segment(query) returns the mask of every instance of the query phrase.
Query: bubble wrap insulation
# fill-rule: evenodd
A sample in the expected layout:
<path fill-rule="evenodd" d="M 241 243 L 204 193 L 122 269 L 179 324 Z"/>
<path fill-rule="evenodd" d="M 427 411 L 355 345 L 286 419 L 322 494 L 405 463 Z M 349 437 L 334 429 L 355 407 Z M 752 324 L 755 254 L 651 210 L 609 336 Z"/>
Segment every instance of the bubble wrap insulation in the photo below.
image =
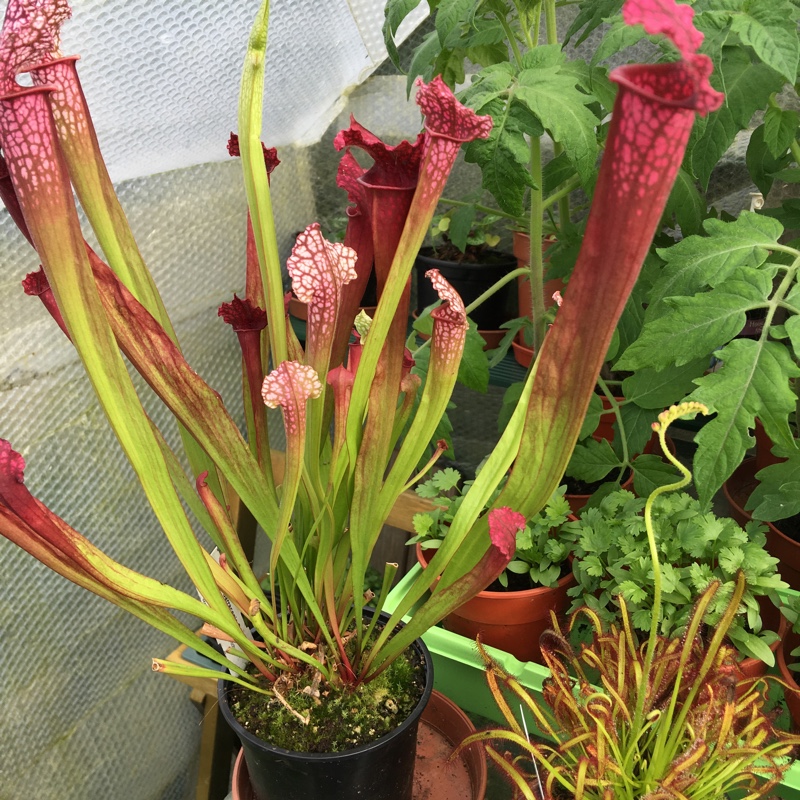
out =
<path fill-rule="evenodd" d="M 238 92 L 248 33 L 260 0 L 158 0 L 72 0 L 73 18 L 64 25 L 61 51 L 83 55 L 78 67 L 112 179 L 119 180 L 227 158 L 225 145 L 229 131 L 236 128 Z M 265 140 L 273 146 L 315 142 L 336 114 L 350 88 L 364 80 L 386 55 L 381 35 L 384 0 L 276 0 L 271 4 L 268 59 L 266 69 L 268 111 L 265 115 Z M 400 41 L 419 23 L 427 9 L 423 2 L 398 31 Z"/>
<path fill-rule="evenodd" d="M 217 317 L 217 306 L 244 288 L 245 208 L 239 162 L 228 157 L 225 144 L 236 123 L 237 92 L 245 42 L 257 0 L 210 3 L 199 0 L 74 0 L 74 18 L 64 26 L 63 52 L 83 54 L 79 69 L 105 156 L 140 247 L 163 296 L 189 362 L 221 395 L 242 427 L 239 352 L 234 333 Z M 34 797 L 38 800 L 178 800 L 193 797 L 201 719 L 182 683 L 151 673 L 149 657 L 169 654 L 175 643 L 135 619 L 55 575 L 5 540 L 0 543 L 0 800 Z M 26 483 L 34 494 L 104 550 L 127 565 L 187 591 L 192 591 L 105 421 L 71 347 L 38 301 L 23 294 L 19 281 L 39 263 L 4 211 L 0 212 L 0 431 L 27 460 Z M 317 140 L 344 105 L 341 98 L 385 56 L 380 34 L 383 0 L 279 0 L 273 4 L 264 139 L 279 146 L 282 164 L 272 180 L 282 258 L 286 257 L 295 233 L 315 218 L 314 178 L 307 148 L 292 146 Z M 172 444 L 178 435 L 157 403 L 146 403 Z"/>

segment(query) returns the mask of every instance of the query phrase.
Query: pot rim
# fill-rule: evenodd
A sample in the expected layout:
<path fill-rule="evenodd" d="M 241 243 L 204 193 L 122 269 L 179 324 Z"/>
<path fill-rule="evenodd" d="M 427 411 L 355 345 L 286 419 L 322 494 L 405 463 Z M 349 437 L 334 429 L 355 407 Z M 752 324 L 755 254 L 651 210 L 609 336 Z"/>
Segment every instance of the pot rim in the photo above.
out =
<path fill-rule="evenodd" d="M 493 601 L 526 599 L 562 590 L 575 581 L 574 575 L 571 569 L 568 573 L 559 579 L 555 587 L 548 587 L 540 586 L 522 590 L 510 591 L 490 591 L 485 589 L 473 596 L 470 600 L 477 599 Z M 424 551 L 419 542 L 415 546 L 418 561 L 424 570 L 428 562 L 423 560 L 421 555 Z M 568 557 L 571 564 L 572 555 Z"/>
<path fill-rule="evenodd" d="M 338 752 L 324 753 L 307 753 L 289 750 L 274 745 L 250 732 L 240 724 L 231 710 L 228 700 L 228 692 L 232 687 L 231 682 L 222 678 L 218 679 L 217 692 L 220 709 L 226 721 L 237 736 L 248 741 L 251 745 L 267 750 L 278 755 L 286 755 L 297 761 L 306 763 L 340 761 L 380 748 L 385 742 L 417 723 L 429 700 L 433 689 L 433 661 L 429 650 L 422 639 L 418 638 L 410 646 L 419 652 L 425 672 L 425 682 L 420 699 L 406 719 L 390 731 L 371 742 Z M 388 620 L 386 612 L 382 614 Z M 402 622 L 397 626 L 402 628 Z"/>

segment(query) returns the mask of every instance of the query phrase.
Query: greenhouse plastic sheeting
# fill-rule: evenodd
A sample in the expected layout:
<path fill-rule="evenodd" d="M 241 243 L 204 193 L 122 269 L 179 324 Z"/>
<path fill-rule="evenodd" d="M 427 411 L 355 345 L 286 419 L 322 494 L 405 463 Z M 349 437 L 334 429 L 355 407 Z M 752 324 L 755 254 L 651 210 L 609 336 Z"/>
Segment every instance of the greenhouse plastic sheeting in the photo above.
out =
<path fill-rule="evenodd" d="M 74 17 L 64 25 L 62 52 L 82 54 L 78 67 L 106 159 L 142 253 L 160 289 L 189 363 L 221 395 L 241 427 L 240 360 L 235 334 L 217 317 L 218 305 L 244 289 L 245 211 L 240 164 L 225 151 L 229 133 L 236 128 L 238 87 L 248 31 L 259 0 L 73 0 Z M 150 671 L 150 656 L 165 657 L 175 646 L 171 640 L 48 571 L 22 551 L 0 537 L 0 800 L 182 800 L 193 797 L 201 719 L 182 684 Z M 0 214 L 0 433 L 27 459 L 26 484 L 34 494 L 105 551 L 132 568 L 192 592 L 102 414 L 72 348 L 36 298 L 23 295 L 20 280 L 39 266 L 36 256 L 2 210 Z M 343 108 L 345 99 L 382 59 L 383 0 L 277 0 L 272 6 L 264 139 L 280 147 L 281 164 L 272 181 L 283 257 L 295 233 L 315 218 L 316 208 L 311 147 Z M 147 402 L 155 421 L 164 425 L 168 417 L 156 402 Z M 165 424 L 165 434 L 176 445 L 177 431 Z"/>
<path fill-rule="evenodd" d="M 257 0 L 84 0 L 73 0 L 73 18 L 65 26 L 61 49 L 66 54 L 82 54 L 79 71 L 113 180 L 120 180 L 227 158 L 225 147 L 229 133 L 236 128 L 239 83 L 249 30 L 259 4 Z M 384 59 L 386 53 L 381 34 L 384 0 L 277 0 L 271 4 L 266 81 L 264 140 L 271 146 L 310 144 L 318 139 L 340 108 L 342 99 Z M 399 29 L 400 39 L 421 20 L 425 2 Z"/>

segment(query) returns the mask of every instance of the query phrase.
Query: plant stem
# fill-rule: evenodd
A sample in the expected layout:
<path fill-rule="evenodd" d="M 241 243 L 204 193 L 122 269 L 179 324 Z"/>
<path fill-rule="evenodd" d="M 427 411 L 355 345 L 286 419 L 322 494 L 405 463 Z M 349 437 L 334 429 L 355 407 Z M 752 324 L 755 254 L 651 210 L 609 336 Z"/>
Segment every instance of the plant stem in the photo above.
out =
<path fill-rule="evenodd" d="M 542 247 L 543 227 L 541 141 L 539 137 L 531 137 L 530 146 L 530 172 L 535 187 L 531 189 L 529 267 L 529 276 L 533 329 L 533 343 L 534 357 L 538 355 L 545 333 L 543 286 L 543 254 Z"/>
<path fill-rule="evenodd" d="M 542 205 L 543 209 L 545 210 L 555 203 L 559 203 L 559 209 L 561 208 L 560 204 L 563 199 L 569 195 L 572 191 L 580 186 L 580 178 L 576 175 L 562 184 L 560 188 L 543 200 Z"/>
<path fill-rule="evenodd" d="M 543 0 L 545 13 L 546 33 L 547 44 L 551 45 L 559 43 L 557 26 L 556 5 L 556 0 Z M 569 192 L 558 197 L 559 219 L 559 224 L 562 228 L 569 221 L 570 213 Z M 557 156 L 563 152 L 563 148 L 561 144 L 554 141 L 554 156 Z"/>
<path fill-rule="evenodd" d="M 620 481 L 624 471 L 630 464 L 627 437 L 620 410 L 622 403 L 618 402 L 617 398 L 614 396 L 605 380 L 599 374 L 596 382 L 611 406 L 610 410 L 614 413 L 618 426 L 622 451 L 622 464 L 620 470 Z"/>
<path fill-rule="evenodd" d="M 661 617 L 662 578 L 657 545 L 652 520 L 652 510 L 655 499 L 662 494 L 681 489 L 691 481 L 691 472 L 668 451 L 665 439 L 665 433 L 670 423 L 679 417 L 699 409 L 686 407 L 692 404 L 683 404 L 671 408 L 659 415 L 659 423 L 654 423 L 654 428 L 658 434 L 660 446 L 666 459 L 681 472 L 682 478 L 674 483 L 657 487 L 648 497 L 644 509 L 644 517 L 653 570 L 653 602 L 651 614 L 651 624 L 648 642 L 639 688 L 632 728 L 634 732 L 639 730 L 643 722 L 644 702 L 648 692 L 648 684 Z"/>
<path fill-rule="evenodd" d="M 501 278 L 465 308 L 467 315 L 468 315 L 498 291 L 504 286 L 518 277 L 518 276 L 527 274 L 528 270 L 524 266 L 513 270 L 508 273 Z"/>
<path fill-rule="evenodd" d="M 545 15 L 546 35 L 548 44 L 558 44 L 556 9 L 556 5 L 555 0 L 543 0 Z"/>
<path fill-rule="evenodd" d="M 541 8 L 539 12 L 536 16 L 533 31 L 533 35 L 529 37 L 532 41 L 532 47 L 538 45 L 540 33 L 541 23 Z"/>
<path fill-rule="evenodd" d="M 503 28 L 512 50 L 517 66 L 521 68 L 522 62 L 522 55 L 515 34 L 508 21 L 504 15 L 497 15 L 499 22 Z"/>

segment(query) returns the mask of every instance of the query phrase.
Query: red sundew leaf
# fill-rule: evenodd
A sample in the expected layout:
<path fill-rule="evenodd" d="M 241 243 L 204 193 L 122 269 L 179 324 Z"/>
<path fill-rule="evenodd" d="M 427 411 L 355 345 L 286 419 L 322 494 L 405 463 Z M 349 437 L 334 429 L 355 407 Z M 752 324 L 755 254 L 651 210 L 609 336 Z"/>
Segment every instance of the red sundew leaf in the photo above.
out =
<path fill-rule="evenodd" d="M 71 10 L 68 0 L 9 0 L 0 36 L 0 93 L 9 93 L 19 88 L 15 78 L 16 74 L 27 67 L 59 55 L 60 29 L 63 22 L 71 16 Z"/>
<path fill-rule="evenodd" d="M 259 307 L 255 306 L 247 299 L 241 299 L 235 294 L 231 303 L 222 303 L 218 310 L 218 315 L 237 332 L 244 331 L 261 330 L 265 328 L 267 324 L 266 312 Z"/>
<path fill-rule="evenodd" d="M 404 140 L 395 146 L 389 145 L 358 123 L 351 114 L 351 127 L 339 132 L 334 139 L 334 147 L 338 150 L 348 147 L 357 147 L 368 153 L 373 158 L 374 164 L 363 174 L 363 179 L 369 184 L 378 186 L 402 188 L 413 187 L 416 183 L 422 156 L 424 134 L 420 134 L 414 143 Z"/>
<path fill-rule="evenodd" d="M 322 385 L 316 372 L 313 368 L 294 361 L 284 361 L 265 377 L 262 387 L 262 397 L 266 405 L 271 408 L 282 407 L 287 436 L 294 435 L 305 428 L 305 407 L 307 399 L 319 397 L 322 391 Z"/>
<path fill-rule="evenodd" d="M 526 521 L 524 516 L 508 507 L 501 507 L 490 510 L 488 515 L 489 535 L 493 546 L 499 550 L 503 557 L 510 561 L 516 550 L 516 534 L 525 528 Z"/>

